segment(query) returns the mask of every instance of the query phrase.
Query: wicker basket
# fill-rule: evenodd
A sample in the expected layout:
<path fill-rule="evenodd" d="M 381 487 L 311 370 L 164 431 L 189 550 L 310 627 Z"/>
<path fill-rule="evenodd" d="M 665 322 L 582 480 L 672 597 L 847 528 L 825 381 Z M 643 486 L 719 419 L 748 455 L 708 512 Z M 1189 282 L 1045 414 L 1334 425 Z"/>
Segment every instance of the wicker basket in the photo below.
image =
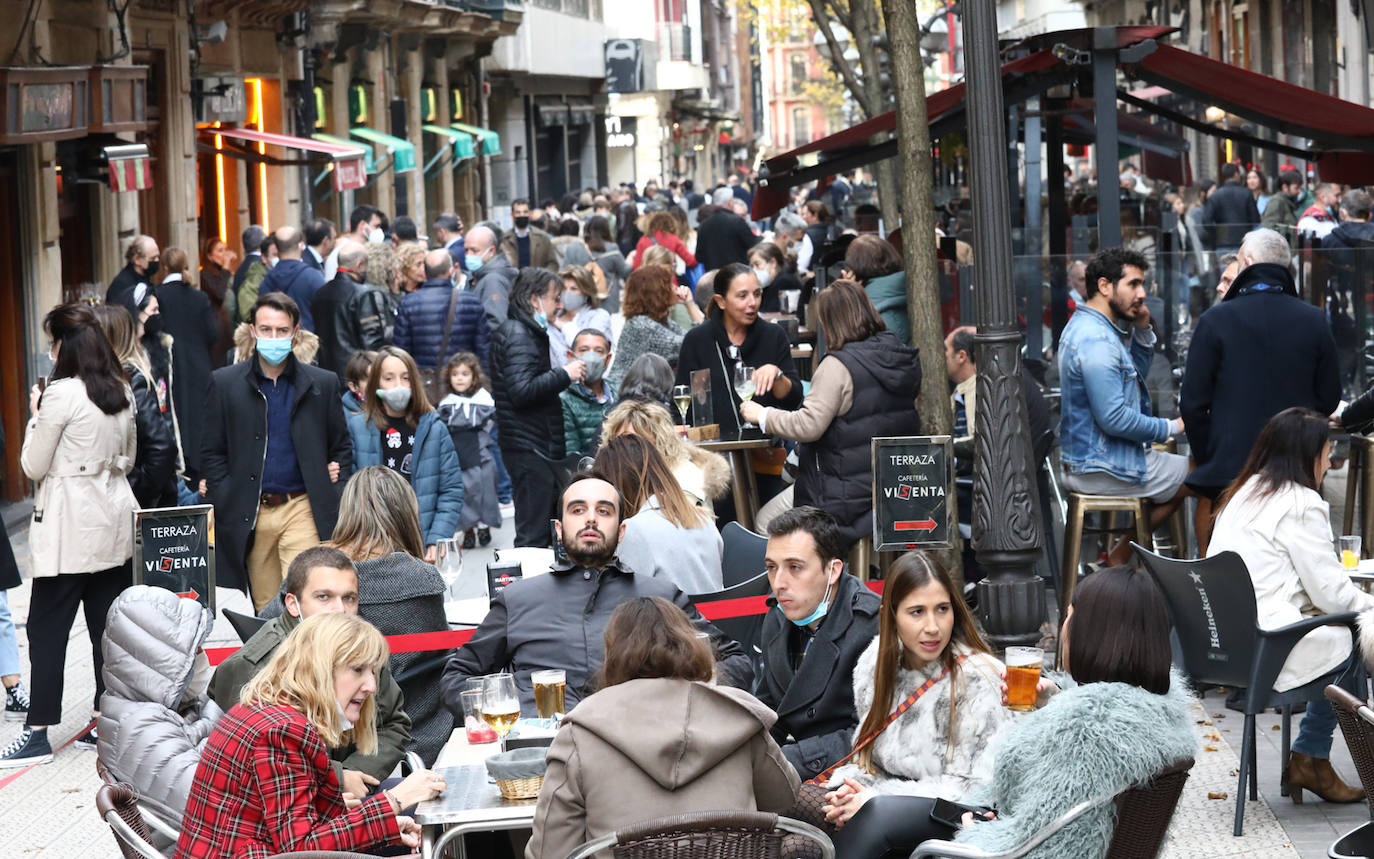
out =
<path fill-rule="evenodd" d="M 537 777 L 514 779 L 501 779 L 495 780 L 504 799 L 516 800 L 537 799 L 542 786 L 543 775 Z"/>

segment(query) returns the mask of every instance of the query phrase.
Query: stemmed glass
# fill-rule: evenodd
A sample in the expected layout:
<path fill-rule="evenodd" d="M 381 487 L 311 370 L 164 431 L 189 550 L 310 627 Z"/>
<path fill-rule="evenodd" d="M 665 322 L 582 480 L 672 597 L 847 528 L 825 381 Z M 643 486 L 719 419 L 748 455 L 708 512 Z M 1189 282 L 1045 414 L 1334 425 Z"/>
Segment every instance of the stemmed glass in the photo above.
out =
<path fill-rule="evenodd" d="M 736 393 L 742 401 L 749 401 L 756 392 L 756 386 L 753 377 L 756 368 L 743 364 L 737 364 L 734 369 L 733 386 Z M 741 430 L 757 428 L 753 423 L 745 422 L 740 425 Z"/>
<path fill-rule="evenodd" d="M 500 737 L 501 751 L 505 751 L 505 738 L 514 726 L 520 714 L 520 704 L 513 676 L 507 673 L 488 676 L 483 692 L 482 717 Z"/>
<path fill-rule="evenodd" d="M 691 402 L 691 397 L 690 388 L 686 385 L 678 385 L 673 388 L 672 395 L 674 404 L 682 417 L 682 421 L 685 425 L 687 421 L 687 410 Z"/>

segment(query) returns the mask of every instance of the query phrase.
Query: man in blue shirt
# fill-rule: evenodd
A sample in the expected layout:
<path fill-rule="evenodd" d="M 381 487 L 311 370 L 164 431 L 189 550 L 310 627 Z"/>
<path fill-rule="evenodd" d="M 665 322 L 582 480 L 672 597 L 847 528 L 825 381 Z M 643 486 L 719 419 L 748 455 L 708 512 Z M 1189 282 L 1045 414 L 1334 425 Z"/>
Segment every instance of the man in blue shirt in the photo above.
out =
<path fill-rule="evenodd" d="M 1187 457 L 1156 451 L 1150 446 L 1183 431 L 1183 421 L 1152 417 L 1149 395 L 1144 385 L 1156 340 L 1145 304 L 1144 276 L 1149 264 L 1141 253 L 1125 249 L 1111 248 L 1101 250 L 1089 260 L 1085 273 L 1086 303 L 1080 304 L 1064 330 L 1060 343 L 1059 362 L 1061 385 L 1061 461 L 1066 487 L 1082 494 L 1142 497 L 1152 502 L 1151 528 L 1163 523 L 1189 493 L 1182 483 L 1188 472 Z M 1125 563 L 1131 550 L 1124 540 L 1109 559 L 1113 564 Z"/>

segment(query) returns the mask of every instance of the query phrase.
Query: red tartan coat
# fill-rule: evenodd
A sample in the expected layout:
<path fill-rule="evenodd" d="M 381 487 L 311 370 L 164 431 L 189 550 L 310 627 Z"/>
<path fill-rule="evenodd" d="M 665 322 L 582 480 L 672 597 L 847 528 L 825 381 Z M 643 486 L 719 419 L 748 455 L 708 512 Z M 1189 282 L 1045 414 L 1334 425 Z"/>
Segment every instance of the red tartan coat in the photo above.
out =
<path fill-rule="evenodd" d="M 261 859 L 279 853 L 304 850 L 349 851 L 366 849 L 396 841 L 399 833 L 389 801 L 380 792 L 348 812 L 323 739 L 301 712 L 287 706 L 235 706 L 215 725 L 200 760 L 185 811 L 174 859 Z"/>

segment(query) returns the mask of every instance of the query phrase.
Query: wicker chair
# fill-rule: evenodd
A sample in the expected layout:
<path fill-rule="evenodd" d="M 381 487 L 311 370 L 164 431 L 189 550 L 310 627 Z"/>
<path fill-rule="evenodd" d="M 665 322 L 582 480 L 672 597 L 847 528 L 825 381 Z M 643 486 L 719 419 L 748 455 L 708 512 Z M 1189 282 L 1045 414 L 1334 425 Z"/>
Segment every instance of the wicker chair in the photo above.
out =
<path fill-rule="evenodd" d="M 827 836 L 812 826 L 765 812 L 711 811 L 665 817 L 634 824 L 584 844 L 569 855 L 567 859 L 587 859 L 609 848 L 614 859 L 782 859 L 784 839 L 790 834 L 807 839 L 818 847 L 822 859 L 835 859 L 834 847 Z"/>
<path fill-rule="evenodd" d="M 1362 701 L 1341 687 L 1330 685 L 1325 689 L 1325 696 L 1332 704 L 1359 776 L 1374 818 L 1374 711 Z M 1328 855 L 1332 857 L 1362 857 L 1374 855 L 1374 819 L 1370 819 L 1343 835 L 1330 846 Z"/>
<path fill-rule="evenodd" d="M 97 790 L 96 803 L 99 814 L 111 828 L 124 859 L 164 859 L 163 855 L 149 840 L 151 832 L 138 807 L 138 793 L 132 786 L 123 783 L 113 784 L 104 784 Z"/>
<path fill-rule="evenodd" d="M 1025 842 L 1008 851 L 992 853 L 962 844 L 939 840 L 926 841 L 911 855 L 911 859 L 943 857 L 947 859 L 1017 859 L 1024 856 L 1092 810 L 1114 801 L 1117 809 L 1117 821 L 1112 840 L 1104 859 L 1153 859 L 1158 855 L 1183 788 L 1194 761 L 1190 757 L 1169 766 L 1143 784 L 1132 787 L 1115 796 L 1081 802 L 1036 832 Z"/>

